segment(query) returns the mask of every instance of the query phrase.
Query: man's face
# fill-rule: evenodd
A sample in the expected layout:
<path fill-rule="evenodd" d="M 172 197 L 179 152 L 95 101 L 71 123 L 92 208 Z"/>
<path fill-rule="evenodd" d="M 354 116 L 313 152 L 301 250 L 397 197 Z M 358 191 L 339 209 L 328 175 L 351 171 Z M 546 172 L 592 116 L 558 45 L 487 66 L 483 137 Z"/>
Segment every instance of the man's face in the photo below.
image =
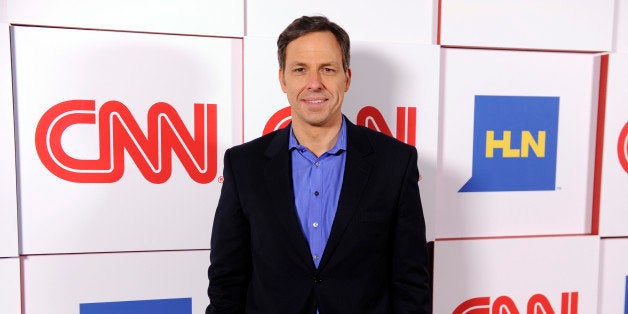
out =
<path fill-rule="evenodd" d="M 340 126 L 342 118 L 341 109 L 344 93 L 349 89 L 351 78 L 351 69 L 344 70 L 341 48 L 334 35 L 329 31 L 309 33 L 294 40 L 287 45 L 286 52 L 285 68 L 279 70 L 279 77 L 282 89 L 287 95 L 288 100 L 292 108 L 292 118 L 293 126 L 300 127 L 312 126 L 317 127 L 325 127 Z"/>

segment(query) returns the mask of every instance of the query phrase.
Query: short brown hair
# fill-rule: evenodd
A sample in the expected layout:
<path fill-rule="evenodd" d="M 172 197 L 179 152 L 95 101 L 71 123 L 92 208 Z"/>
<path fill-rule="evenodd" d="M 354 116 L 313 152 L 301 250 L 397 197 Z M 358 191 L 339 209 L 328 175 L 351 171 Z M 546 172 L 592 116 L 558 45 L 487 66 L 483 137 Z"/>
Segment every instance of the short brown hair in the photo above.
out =
<path fill-rule="evenodd" d="M 279 68 L 284 70 L 286 58 L 286 48 L 290 42 L 300 37 L 310 33 L 322 31 L 329 31 L 334 35 L 340 46 L 342 52 L 343 62 L 343 68 L 346 72 L 350 64 L 350 40 L 347 32 L 338 25 L 332 22 L 327 18 L 323 16 L 303 16 L 296 19 L 281 33 L 277 41 Z"/>

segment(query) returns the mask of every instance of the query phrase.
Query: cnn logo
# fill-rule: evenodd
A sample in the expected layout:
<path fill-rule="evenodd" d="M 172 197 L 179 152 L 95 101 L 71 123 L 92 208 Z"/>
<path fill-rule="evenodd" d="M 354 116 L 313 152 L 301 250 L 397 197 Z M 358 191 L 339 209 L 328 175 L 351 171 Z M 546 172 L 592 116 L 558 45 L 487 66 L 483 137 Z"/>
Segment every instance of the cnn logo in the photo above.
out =
<path fill-rule="evenodd" d="M 396 129 L 395 138 L 412 146 L 416 146 L 416 123 L 417 111 L 416 107 L 397 107 L 396 112 Z M 371 106 L 367 106 L 360 109 L 356 118 L 356 124 L 381 132 L 389 136 L 393 137 L 391 129 L 378 109 Z M 271 132 L 287 126 L 291 120 L 291 107 L 286 107 L 273 114 L 264 127 L 263 134 L 267 134 Z"/>
<path fill-rule="evenodd" d="M 158 184 L 165 182 L 170 178 L 172 170 L 172 153 L 176 155 L 191 178 L 198 183 L 210 183 L 217 175 L 217 110 L 215 104 L 194 104 L 194 124 L 192 133 L 187 128 L 177 112 L 172 106 L 164 102 L 158 102 L 151 106 L 147 115 L 147 134 L 143 132 L 127 107 L 119 101 L 107 101 L 96 111 L 95 100 L 69 100 L 53 106 L 43 114 L 36 128 L 35 143 L 37 153 L 44 166 L 53 174 L 64 180 L 80 183 L 110 183 L 118 181 L 123 176 L 125 165 L 125 152 L 129 155 L 143 176 L 150 182 Z M 97 159 L 81 159 L 70 156 L 62 145 L 62 136 L 69 127 L 79 124 L 95 125 L 98 130 L 98 139 L 99 153 Z"/>
<path fill-rule="evenodd" d="M 617 149 L 618 159 L 622 168 L 628 173 L 628 121 L 623 127 L 619 135 L 617 145 Z"/>
<path fill-rule="evenodd" d="M 489 297 L 478 297 L 467 300 L 458 305 L 452 312 L 452 314 L 482 314 L 501 313 L 518 314 L 522 313 L 533 314 L 578 314 L 578 292 L 562 292 L 560 307 L 556 307 L 560 312 L 555 311 L 547 297 L 542 294 L 536 294 L 530 297 L 525 308 L 520 312 L 519 308 L 515 305 L 513 299 L 508 296 L 500 296 L 493 300 Z"/>

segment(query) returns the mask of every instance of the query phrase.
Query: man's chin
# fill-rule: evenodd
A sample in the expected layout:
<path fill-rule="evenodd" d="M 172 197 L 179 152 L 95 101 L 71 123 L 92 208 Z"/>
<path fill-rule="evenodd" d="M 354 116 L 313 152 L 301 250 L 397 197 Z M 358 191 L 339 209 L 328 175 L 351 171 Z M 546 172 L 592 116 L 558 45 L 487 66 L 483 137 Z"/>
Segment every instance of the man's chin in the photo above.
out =
<path fill-rule="evenodd" d="M 318 119 L 309 119 L 306 123 L 311 126 L 314 127 L 319 127 L 321 128 L 326 127 L 330 127 L 339 126 L 340 124 L 341 123 L 337 123 L 335 119 L 327 118 L 324 119 L 322 118 Z"/>

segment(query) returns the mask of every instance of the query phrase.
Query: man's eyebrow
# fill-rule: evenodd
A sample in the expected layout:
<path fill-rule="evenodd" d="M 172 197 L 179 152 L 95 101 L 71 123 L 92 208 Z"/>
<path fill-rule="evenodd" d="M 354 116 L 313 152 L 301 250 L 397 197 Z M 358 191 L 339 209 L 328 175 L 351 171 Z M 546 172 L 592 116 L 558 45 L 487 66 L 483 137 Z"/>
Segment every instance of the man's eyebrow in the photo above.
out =
<path fill-rule="evenodd" d="M 328 62 L 318 65 L 321 67 L 333 66 L 337 67 L 341 66 L 336 62 Z M 302 62 L 295 62 L 293 63 L 288 65 L 288 66 L 293 67 L 300 66 L 305 67 L 309 66 L 306 63 Z"/>
<path fill-rule="evenodd" d="M 321 64 L 321 67 L 326 67 L 330 66 L 334 67 L 338 67 L 340 65 L 336 62 L 327 62 L 329 63 L 325 63 Z"/>
<path fill-rule="evenodd" d="M 288 66 L 292 67 L 296 67 L 298 66 L 303 67 L 308 66 L 303 62 L 295 62 L 293 63 L 292 63 Z"/>

